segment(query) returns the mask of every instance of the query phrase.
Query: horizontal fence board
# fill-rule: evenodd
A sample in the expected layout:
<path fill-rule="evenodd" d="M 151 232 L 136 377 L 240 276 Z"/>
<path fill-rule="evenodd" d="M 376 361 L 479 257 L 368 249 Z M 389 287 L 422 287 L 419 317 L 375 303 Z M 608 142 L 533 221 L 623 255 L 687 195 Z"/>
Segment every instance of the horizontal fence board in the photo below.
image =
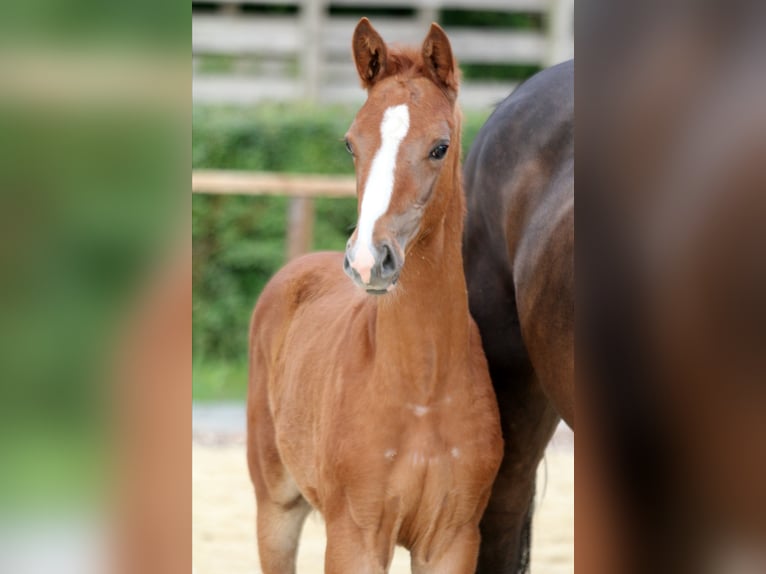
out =
<path fill-rule="evenodd" d="M 484 30 L 461 28 L 447 28 L 446 30 L 458 61 L 477 63 L 539 63 L 545 58 L 547 47 L 547 37 L 540 33 L 521 31 Z"/>
<path fill-rule="evenodd" d="M 249 76 L 211 75 L 195 75 L 193 78 L 192 95 L 194 102 L 217 104 L 252 104 L 263 101 L 303 100 L 306 92 L 299 81 L 257 78 Z M 517 86 L 519 82 L 474 82 L 463 84 L 460 89 L 459 102 L 462 107 L 472 109 L 491 107 L 503 99 Z M 357 83 L 337 83 L 329 82 L 320 86 L 317 100 L 322 103 L 337 103 L 358 105 L 364 102 L 367 93 Z"/>
<path fill-rule="evenodd" d="M 194 102 L 201 103 L 216 103 L 249 104 L 272 100 L 282 101 L 287 100 L 298 100 L 303 98 L 305 94 L 305 87 L 300 80 L 229 75 L 198 75 L 192 77 L 192 97 Z"/>
<path fill-rule="evenodd" d="M 201 54 L 225 54 L 240 55 L 251 54 L 280 55 L 284 56 L 297 54 L 302 45 L 302 35 L 299 21 L 293 17 L 235 16 L 222 15 L 195 15 L 192 19 L 192 53 L 196 55 Z"/>
<path fill-rule="evenodd" d="M 375 28 L 387 43 L 403 43 L 410 44 L 422 42 L 427 30 L 419 21 L 414 18 L 375 17 L 371 20 Z M 322 43 L 325 49 L 331 52 L 344 51 L 350 54 L 351 42 L 353 31 L 359 21 L 359 17 L 334 17 L 326 19 L 322 27 Z"/>
<path fill-rule="evenodd" d="M 493 107 L 507 96 L 517 86 L 519 82 L 480 82 L 461 85 L 458 101 L 461 107 L 468 109 L 479 109 Z M 319 100 L 323 102 L 333 102 L 360 105 L 365 101 L 366 93 L 362 88 L 351 85 L 335 84 L 327 84 L 320 89 Z"/>
<path fill-rule="evenodd" d="M 193 193 L 259 195 L 279 195 L 308 198 L 323 197 L 356 197 L 356 185 L 354 176 L 301 175 L 267 172 L 257 172 L 214 170 L 192 170 L 192 189 Z"/>
<path fill-rule="evenodd" d="M 519 82 L 479 82 L 461 86 L 458 101 L 461 106 L 465 108 L 472 109 L 493 108 L 504 99 L 518 86 Z"/>
<path fill-rule="evenodd" d="M 319 93 L 319 101 L 323 103 L 339 103 L 359 106 L 366 100 L 366 91 L 362 89 L 358 81 L 355 83 L 334 83 L 330 82 L 321 86 Z"/>

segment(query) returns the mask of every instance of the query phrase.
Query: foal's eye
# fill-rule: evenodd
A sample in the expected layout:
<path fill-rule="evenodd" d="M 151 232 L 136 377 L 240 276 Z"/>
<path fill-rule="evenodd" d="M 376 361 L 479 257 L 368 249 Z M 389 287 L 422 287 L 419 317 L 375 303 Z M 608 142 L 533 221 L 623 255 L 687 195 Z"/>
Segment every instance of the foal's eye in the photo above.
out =
<path fill-rule="evenodd" d="M 445 156 L 449 146 L 446 144 L 439 144 L 430 151 L 429 157 L 437 160 L 441 159 Z"/>
<path fill-rule="evenodd" d="M 354 155 L 353 147 L 352 146 L 348 139 L 346 139 L 345 142 L 345 146 L 346 150 L 349 154 Z"/>

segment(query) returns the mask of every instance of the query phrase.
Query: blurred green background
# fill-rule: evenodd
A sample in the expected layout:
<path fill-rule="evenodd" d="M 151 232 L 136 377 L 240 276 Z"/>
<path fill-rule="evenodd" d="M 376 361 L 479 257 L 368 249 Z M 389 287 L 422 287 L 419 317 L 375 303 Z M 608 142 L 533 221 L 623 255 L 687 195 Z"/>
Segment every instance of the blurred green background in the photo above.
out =
<path fill-rule="evenodd" d="M 261 290 L 270 277 L 285 263 L 285 245 L 288 199 L 283 197 L 229 196 L 194 194 L 192 207 L 193 274 L 193 399 L 201 400 L 244 399 L 247 385 L 247 331 L 251 312 Z M 277 171 L 294 173 L 353 174 L 353 164 L 344 147 L 343 137 L 355 114 L 356 109 L 338 106 L 320 107 L 296 104 L 269 104 L 251 108 L 195 106 L 193 114 L 193 168 Z M 356 221 L 356 199 L 316 199 L 313 250 L 342 250 Z M 465 111 L 463 146 L 465 153 L 489 112 Z"/>
<path fill-rule="evenodd" d="M 129 324 L 152 276 L 175 249 L 185 228 L 188 209 L 188 145 L 190 112 L 175 97 L 189 93 L 181 62 L 166 53 L 156 53 L 150 61 L 140 55 L 102 45 L 100 50 L 71 44 L 64 48 L 15 46 L 0 52 L 0 257 L 0 522 L 34 514 L 88 513 L 102 506 L 114 451 L 115 420 L 124 405 L 117 398 L 117 364 Z M 171 77 L 180 78 L 180 82 L 164 82 Z"/>

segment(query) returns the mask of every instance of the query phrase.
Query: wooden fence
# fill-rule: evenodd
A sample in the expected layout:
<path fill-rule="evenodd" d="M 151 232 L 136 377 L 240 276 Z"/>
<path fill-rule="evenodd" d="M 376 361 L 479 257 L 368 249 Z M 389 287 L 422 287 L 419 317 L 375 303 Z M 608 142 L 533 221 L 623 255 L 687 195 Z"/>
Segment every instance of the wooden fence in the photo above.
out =
<path fill-rule="evenodd" d="M 192 175 L 192 193 L 258 195 L 281 195 L 290 197 L 286 243 L 286 257 L 290 259 L 308 252 L 312 244 L 314 213 L 313 197 L 355 197 L 356 193 L 355 180 L 352 176 L 296 175 L 279 173 L 209 170 L 193 170 Z"/>
<path fill-rule="evenodd" d="M 431 21 L 437 20 L 442 9 L 538 14 L 546 24 L 539 30 L 487 27 L 445 26 L 460 64 L 552 65 L 573 56 L 573 0 L 376 0 L 369 2 L 362 0 L 192 0 L 193 98 L 194 102 L 210 102 L 247 104 L 263 100 L 304 100 L 328 103 L 361 103 L 364 98 L 351 61 L 350 42 L 353 28 L 366 7 L 403 9 L 403 16 L 372 16 L 373 24 L 388 42 L 417 43 L 421 41 Z M 499 101 L 515 87 L 515 81 L 485 81 L 468 79 L 464 82 L 460 98 L 463 108 L 487 107 Z M 278 5 L 289 9 L 286 13 L 265 13 L 248 9 L 254 5 Z"/>

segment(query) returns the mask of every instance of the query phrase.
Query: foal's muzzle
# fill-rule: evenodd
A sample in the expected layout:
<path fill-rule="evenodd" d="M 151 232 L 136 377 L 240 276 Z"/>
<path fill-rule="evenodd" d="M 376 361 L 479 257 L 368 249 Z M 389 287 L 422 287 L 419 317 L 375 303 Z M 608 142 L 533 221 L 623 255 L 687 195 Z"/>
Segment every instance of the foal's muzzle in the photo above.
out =
<path fill-rule="evenodd" d="M 363 288 L 369 293 L 379 295 L 387 293 L 393 289 L 399 277 L 403 262 L 403 257 L 394 244 L 388 241 L 384 241 L 373 245 L 371 249 L 357 243 L 348 245 L 345 253 L 344 264 L 344 272 L 358 285 Z"/>

